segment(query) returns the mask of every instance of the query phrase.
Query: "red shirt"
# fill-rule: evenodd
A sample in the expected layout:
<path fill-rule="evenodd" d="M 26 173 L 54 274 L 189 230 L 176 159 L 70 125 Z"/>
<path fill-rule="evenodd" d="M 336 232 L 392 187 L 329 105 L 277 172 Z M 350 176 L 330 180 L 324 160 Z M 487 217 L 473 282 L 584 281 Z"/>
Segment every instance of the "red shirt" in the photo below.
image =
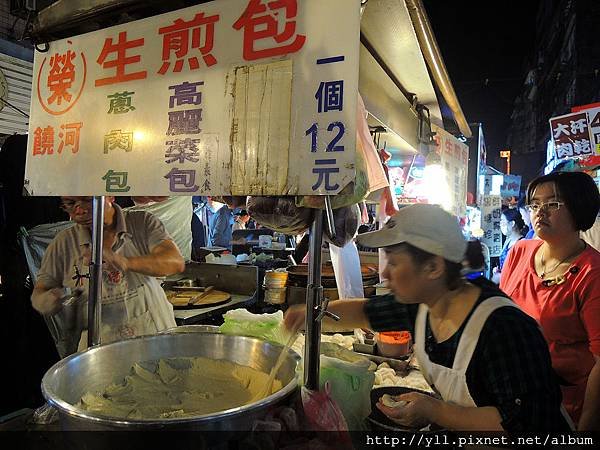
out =
<path fill-rule="evenodd" d="M 600 355 L 600 253 L 589 246 L 574 260 L 566 274 L 564 283 L 552 286 L 544 286 L 535 270 L 534 257 L 543 240 L 522 240 L 514 245 L 506 260 L 501 279 L 500 287 L 507 294 L 528 314 L 537 320 L 548 343 L 554 369 L 567 385 L 563 387 L 563 403 L 574 421 L 578 421 L 583 404 L 588 375 L 595 364 L 594 355 Z"/>

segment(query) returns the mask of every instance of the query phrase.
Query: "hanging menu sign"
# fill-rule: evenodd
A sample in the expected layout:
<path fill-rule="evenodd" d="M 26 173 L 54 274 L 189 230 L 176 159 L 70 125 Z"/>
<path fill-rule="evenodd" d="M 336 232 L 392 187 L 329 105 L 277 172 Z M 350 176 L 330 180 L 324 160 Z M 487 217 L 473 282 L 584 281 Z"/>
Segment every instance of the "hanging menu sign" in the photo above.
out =
<path fill-rule="evenodd" d="M 219 0 L 49 43 L 49 52 L 35 54 L 25 187 L 31 195 L 303 195 L 336 194 L 354 179 L 360 17 L 360 0 Z"/>
<path fill-rule="evenodd" d="M 500 256 L 502 249 L 502 235 L 500 227 L 501 210 L 502 204 L 501 197 L 498 195 L 484 195 L 482 198 L 481 213 L 481 227 L 484 233 L 481 239 L 484 244 L 486 244 L 489 249 L 491 257 L 495 257 Z"/>
<path fill-rule="evenodd" d="M 467 182 L 468 162 L 469 149 L 467 145 L 461 142 L 451 134 L 438 127 L 434 126 L 433 129 L 436 133 L 434 137 L 437 152 L 440 156 L 442 166 L 445 170 L 445 174 L 447 178 L 448 186 L 451 195 L 450 202 L 450 212 L 459 217 L 466 217 Z"/>

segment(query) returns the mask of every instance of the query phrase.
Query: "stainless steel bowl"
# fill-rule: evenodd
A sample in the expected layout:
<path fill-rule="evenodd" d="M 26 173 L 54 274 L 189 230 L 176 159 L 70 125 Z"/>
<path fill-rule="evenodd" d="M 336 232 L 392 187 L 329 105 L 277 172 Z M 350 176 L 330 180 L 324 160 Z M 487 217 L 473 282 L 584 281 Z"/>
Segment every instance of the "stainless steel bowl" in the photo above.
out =
<path fill-rule="evenodd" d="M 296 367 L 301 357 L 290 349 L 278 374 L 284 386 L 281 390 L 262 400 L 240 407 L 205 415 L 182 418 L 133 420 L 101 415 L 83 410 L 74 406 L 85 392 L 102 390 L 111 383 L 122 381 L 135 363 L 175 357 L 203 357 L 229 361 L 269 373 L 283 347 L 254 338 L 208 333 L 173 333 L 139 337 L 94 347 L 61 360 L 48 370 L 42 381 L 42 392 L 47 401 L 58 410 L 62 429 L 67 430 L 118 430 L 141 429 L 193 430 L 212 431 L 250 430 L 254 420 L 263 418 L 271 409 L 286 403 L 291 395 L 297 390 L 299 382 Z"/>
<path fill-rule="evenodd" d="M 214 325 L 182 325 L 173 327 L 160 332 L 160 334 L 181 333 L 219 333 L 219 327 Z"/>

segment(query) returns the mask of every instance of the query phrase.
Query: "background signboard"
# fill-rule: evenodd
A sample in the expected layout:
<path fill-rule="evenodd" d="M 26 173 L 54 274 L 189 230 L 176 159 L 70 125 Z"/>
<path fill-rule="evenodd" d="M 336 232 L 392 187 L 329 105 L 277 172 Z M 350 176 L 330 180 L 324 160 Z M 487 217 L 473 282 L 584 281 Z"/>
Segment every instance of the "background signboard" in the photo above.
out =
<path fill-rule="evenodd" d="M 587 113 L 588 121 L 590 129 L 590 137 L 592 141 L 592 148 L 594 149 L 595 155 L 600 155 L 600 103 L 595 103 L 593 104 L 580 106 L 572 108 L 572 112 L 583 112 Z"/>
<path fill-rule="evenodd" d="M 557 160 L 575 157 L 594 155 L 595 151 L 592 147 L 590 136 L 590 129 L 586 112 L 579 112 L 556 117 L 550 118 L 550 125 L 553 142 Z"/>
<path fill-rule="evenodd" d="M 502 249 L 502 234 L 500 229 L 501 205 L 502 207 L 501 197 L 498 195 L 483 195 L 481 207 L 481 227 L 483 231 L 482 242 L 488 246 L 491 257 L 495 257 L 500 256 Z"/>
<path fill-rule="evenodd" d="M 520 193 L 521 181 L 522 177 L 519 175 L 513 175 L 503 174 L 503 181 L 502 185 L 500 189 L 500 193 L 501 197 L 519 197 Z"/>
<path fill-rule="evenodd" d="M 31 195 L 214 195 L 229 194 L 280 195 L 335 194 L 354 179 L 360 12 L 360 0 L 289 0 L 283 3 L 263 0 L 218 0 L 50 43 L 48 53 L 36 52 L 25 186 Z"/>

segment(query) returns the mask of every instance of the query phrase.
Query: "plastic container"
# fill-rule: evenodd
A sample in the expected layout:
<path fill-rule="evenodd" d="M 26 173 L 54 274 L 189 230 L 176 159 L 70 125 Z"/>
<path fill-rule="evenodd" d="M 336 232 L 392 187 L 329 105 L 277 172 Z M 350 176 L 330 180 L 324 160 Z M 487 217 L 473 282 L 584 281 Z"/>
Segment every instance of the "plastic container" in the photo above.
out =
<path fill-rule="evenodd" d="M 265 290 L 264 295 L 264 301 L 269 304 L 278 305 L 284 304 L 286 301 L 287 288 L 286 287 L 288 275 L 287 270 L 269 270 L 265 272 L 263 284 Z"/>
<path fill-rule="evenodd" d="M 286 299 L 286 293 L 287 289 L 285 287 L 281 288 L 270 288 L 265 290 L 265 295 L 264 299 L 266 303 L 273 304 L 281 304 L 285 303 Z"/>
<path fill-rule="evenodd" d="M 397 358 L 406 356 L 410 352 L 412 339 L 409 331 L 390 331 L 388 332 L 381 332 L 376 334 L 376 344 L 379 355 L 391 358 Z"/>
<path fill-rule="evenodd" d="M 353 349 L 354 351 L 359 353 L 374 354 L 375 352 L 375 345 L 373 342 L 369 343 L 365 343 L 355 342 L 353 344 Z"/>

